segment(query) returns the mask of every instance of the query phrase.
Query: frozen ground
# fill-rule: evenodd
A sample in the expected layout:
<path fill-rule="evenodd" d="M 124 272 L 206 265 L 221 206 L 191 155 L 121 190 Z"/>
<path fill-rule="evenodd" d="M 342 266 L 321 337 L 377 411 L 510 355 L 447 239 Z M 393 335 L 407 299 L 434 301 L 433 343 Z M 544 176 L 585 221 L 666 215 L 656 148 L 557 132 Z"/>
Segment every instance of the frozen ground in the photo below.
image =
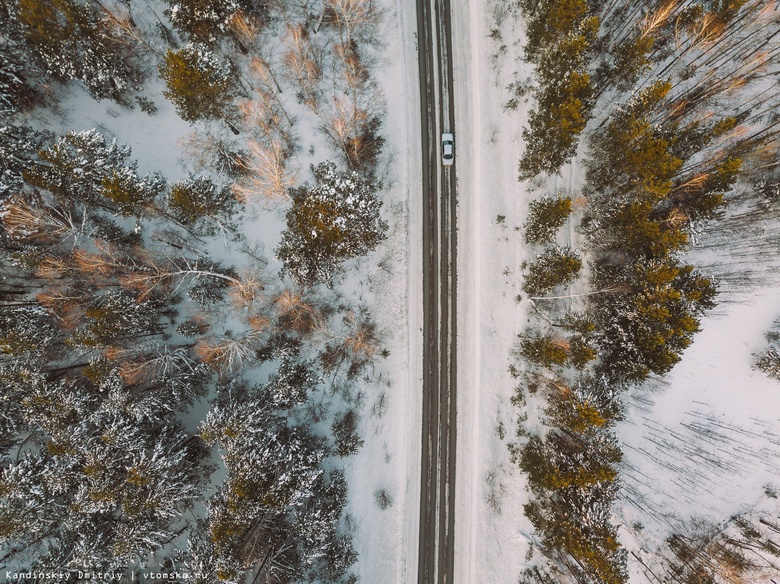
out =
<path fill-rule="evenodd" d="M 765 486 L 778 484 L 780 473 L 780 383 L 751 368 L 752 354 L 765 347 L 764 333 L 780 313 L 780 289 L 770 288 L 757 291 L 738 302 L 724 304 L 701 322 L 701 330 L 679 364 L 660 384 L 632 395 L 626 421 L 619 426 L 619 437 L 625 445 L 624 496 L 617 510 L 624 524 L 623 541 L 629 550 L 637 550 L 643 544 L 664 542 L 670 531 L 693 517 L 703 517 L 718 523 L 753 506 L 763 494 Z M 632 581 L 641 581 L 636 565 L 632 565 Z M 641 531 L 632 527 L 637 521 L 643 525 Z"/>
<path fill-rule="evenodd" d="M 389 358 L 379 361 L 373 387 L 369 388 L 361 432 L 365 440 L 364 448 L 347 462 L 347 476 L 350 486 L 349 512 L 357 522 L 354 544 L 360 556 L 355 570 L 360 582 L 381 584 L 415 582 L 417 573 L 420 479 L 422 355 L 422 195 L 419 87 L 417 68 L 415 4 L 413 0 L 385 0 L 380 54 L 382 60 L 374 70 L 387 103 L 387 116 L 382 129 L 386 142 L 384 156 L 389 159 L 389 170 L 383 195 L 384 214 L 390 225 L 389 239 L 365 265 L 368 276 L 362 283 L 384 335 L 384 344 L 390 351 Z M 375 492 L 384 488 L 393 500 L 392 506 L 382 511 L 376 503 Z"/>
<path fill-rule="evenodd" d="M 520 264 L 528 255 L 522 246 L 519 227 L 523 224 L 528 201 L 532 197 L 517 180 L 516 169 L 522 149 L 521 129 L 526 121 L 527 105 L 523 104 L 514 112 L 503 110 L 509 96 L 506 90 L 515 70 L 527 73 L 516 59 L 521 47 L 511 41 L 522 37 L 521 23 L 506 13 L 501 0 L 468 0 L 451 3 L 454 41 L 457 165 L 459 208 L 459 244 L 458 425 L 456 489 L 455 583 L 515 584 L 524 562 L 530 525 L 521 512 L 527 497 L 524 480 L 509 459 L 507 441 L 513 439 L 515 413 L 509 401 L 515 385 L 508 371 L 514 338 L 524 325 L 526 316 L 515 301 L 521 286 Z M 499 28 L 503 41 L 487 37 L 493 28 Z M 496 502 L 492 507 L 487 501 L 490 496 Z"/>

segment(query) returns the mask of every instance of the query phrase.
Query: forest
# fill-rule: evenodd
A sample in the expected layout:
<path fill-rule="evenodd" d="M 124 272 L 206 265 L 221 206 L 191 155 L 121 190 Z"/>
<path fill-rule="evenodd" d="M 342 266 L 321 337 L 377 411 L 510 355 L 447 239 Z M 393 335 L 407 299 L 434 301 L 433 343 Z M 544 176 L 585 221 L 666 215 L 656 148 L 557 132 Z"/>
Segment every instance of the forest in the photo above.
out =
<path fill-rule="evenodd" d="M 378 169 L 382 148 L 383 98 L 372 75 L 375 31 L 381 18 L 373 3 L 356 0 L 167 0 L 160 2 L 77 0 L 1 0 L 0 57 L 0 540 L 2 569 L 69 575 L 69 581 L 90 581 L 90 574 L 181 573 L 187 581 L 209 583 L 354 582 L 353 519 L 344 511 L 348 495 L 343 462 L 361 448 L 362 378 L 373 376 L 372 363 L 388 353 L 370 309 L 345 287 L 345 269 L 387 239 Z M 102 128 L 53 131 L 49 120 L 63 120 L 69 94 L 81 109 L 107 107 L 118 115 L 144 115 L 143 125 L 167 127 L 162 115 L 168 102 L 193 131 L 184 147 L 189 176 L 170 180 L 171 158 L 153 172 L 142 172 L 132 150 Z M 269 251 L 253 235 L 258 208 L 277 218 L 281 231 Z M 315 133 L 321 147 L 304 152 L 302 136 Z"/>
<path fill-rule="evenodd" d="M 535 318 L 519 335 L 511 370 L 518 383 L 513 401 L 518 411 L 518 438 L 509 446 L 512 459 L 526 475 L 532 496 L 524 511 L 535 530 L 533 546 L 545 559 L 527 568 L 520 582 L 622 583 L 629 581 L 628 558 L 613 510 L 622 490 L 623 450 L 614 428 L 624 417 L 626 396 L 670 372 L 696 337 L 702 318 L 717 305 L 721 294 L 747 288 L 759 277 L 726 260 L 733 245 L 740 249 L 738 263 L 773 261 L 778 252 L 769 233 L 780 209 L 778 164 L 780 17 L 776 3 L 759 0 L 672 0 L 629 2 L 617 0 L 518 1 L 517 6 L 527 26 L 523 58 L 536 69 L 532 84 L 510 83 L 507 111 L 514 111 L 522 97 L 532 103 L 518 175 L 542 192 L 530 204 L 522 243 L 532 247 L 535 258 L 524 266 L 521 302 L 527 302 Z M 648 582 L 743 582 L 777 571 L 780 555 L 772 539 L 773 511 L 729 518 L 719 525 L 693 525 L 658 545 L 657 564 L 642 566 Z M 548 190 L 544 185 L 567 164 L 584 168 L 584 183 L 575 191 Z M 755 356 L 755 367 L 776 378 L 776 334 L 770 331 L 766 350 Z M 523 428 L 531 399 L 542 399 L 544 429 L 539 434 Z M 710 251 L 713 261 L 696 263 L 693 249 Z M 565 224 L 575 225 L 573 241 L 561 232 Z"/>

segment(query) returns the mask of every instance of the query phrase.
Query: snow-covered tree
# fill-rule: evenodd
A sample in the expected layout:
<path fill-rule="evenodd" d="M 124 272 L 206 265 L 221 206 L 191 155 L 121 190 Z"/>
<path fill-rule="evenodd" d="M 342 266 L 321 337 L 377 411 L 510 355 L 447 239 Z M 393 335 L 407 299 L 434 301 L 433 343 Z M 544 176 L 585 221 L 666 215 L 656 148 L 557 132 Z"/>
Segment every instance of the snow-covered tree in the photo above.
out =
<path fill-rule="evenodd" d="M 357 453 L 364 442 L 358 433 L 357 424 L 357 416 L 353 410 L 349 410 L 344 415 L 337 418 L 332 425 L 332 430 L 335 442 L 334 450 L 335 454 L 342 457 L 352 455 Z"/>
<path fill-rule="evenodd" d="M 533 296 L 542 296 L 557 287 L 571 283 L 578 276 L 582 263 L 577 253 L 567 247 L 563 248 L 555 246 L 547 249 L 541 254 L 537 256 L 536 260 L 529 266 L 523 287 L 526 292 Z"/>
<path fill-rule="evenodd" d="M 170 6 L 165 12 L 176 29 L 190 36 L 193 41 L 212 44 L 217 40 L 217 36 L 222 34 L 227 30 L 230 19 L 238 10 L 246 8 L 254 3 L 250 1 L 228 0 L 165 0 Z"/>
<path fill-rule="evenodd" d="M 107 293 L 94 299 L 84 310 L 84 325 L 72 334 L 70 342 L 75 346 L 98 348 L 119 345 L 133 344 L 146 337 L 160 334 L 163 330 L 160 323 L 161 315 L 159 303 L 154 301 L 141 301 L 133 294 L 121 290 Z"/>
<path fill-rule="evenodd" d="M 36 153 L 49 144 L 53 137 L 49 132 L 36 130 L 28 126 L 9 126 L 0 126 L 0 199 L 4 199 L 8 196 L 20 190 L 24 182 L 23 174 L 30 171 L 41 162 Z"/>
<path fill-rule="evenodd" d="M 38 163 L 25 171 L 24 178 L 34 186 L 47 190 L 62 200 L 90 207 L 101 207 L 111 212 L 123 215 L 141 214 L 154 207 L 154 199 L 163 192 L 165 180 L 157 174 L 141 178 L 136 172 L 137 163 L 127 161 L 130 154 L 130 147 L 118 145 L 116 139 L 108 141 L 105 136 L 95 130 L 79 132 L 71 132 L 59 138 L 53 145 L 38 152 Z"/>
<path fill-rule="evenodd" d="M 188 438 L 173 419 L 160 420 L 160 411 L 152 412 L 141 421 L 105 406 L 111 398 L 74 378 L 66 379 L 59 374 L 17 367 L 14 375 L 0 375 L 0 394 L 3 400 L 18 401 L 18 414 L 26 423 L 28 431 L 27 448 L 0 471 L 0 515 L 3 524 L 0 541 L 11 559 L 20 554 L 35 558 L 37 566 L 80 569 L 86 566 L 122 569 L 139 557 L 158 550 L 181 528 L 181 514 L 191 506 L 202 485 L 201 464 L 205 451 L 197 439 Z"/>
<path fill-rule="evenodd" d="M 765 335 L 768 345 L 765 349 L 753 355 L 754 359 L 753 367 L 764 373 L 772 379 L 780 380 L 780 328 L 777 320 L 773 327 Z"/>
<path fill-rule="evenodd" d="M 49 0 L 42 2 L 35 0 L 18 0 L 17 15 L 27 37 L 43 67 L 51 74 L 63 80 L 76 79 L 81 80 L 96 99 L 109 98 L 121 101 L 125 93 L 140 81 L 141 75 L 131 59 L 126 40 L 116 37 L 102 19 L 100 9 L 96 4 L 67 0 Z"/>
<path fill-rule="evenodd" d="M 316 388 L 316 384 L 320 381 L 314 371 L 311 363 L 298 361 L 288 357 L 282 359 L 278 369 L 269 378 L 268 387 L 275 405 L 280 408 L 288 409 L 303 403 L 308 399 L 310 391 Z"/>
<path fill-rule="evenodd" d="M 622 291 L 615 294 L 590 296 L 594 319 L 603 334 L 596 336 L 604 372 L 616 380 L 633 380 L 645 378 L 650 372 L 658 374 L 666 373 L 679 361 L 681 352 L 690 345 L 694 333 L 698 331 L 699 320 L 703 311 L 715 306 L 715 283 L 688 265 L 683 265 L 676 259 L 667 258 L 656 260 L 643 260 L 627 268 L 598 266 L 594 272 L 595 284 L 604 288 L 608 285 L 622 284 Z"/>
<path fill-rule="evenodd" d="M 20 59 L 9 50 L 7 45 L 3 43 L 0 47 L 0 116 L 5 116 L 30 107 L 39 99 L 39 92 L 27 82 L 24 67 Z"/>
<path fill-rule="evenodd" d="M 545 244 L 550 242 L 572 212 L 572 201 L 570 197 L 561 197 L 553 198 L 546 196 L 533 201 L 529 205 L 528 219 L 524 225 L 526 242 L 532 244 Z"/>
<path fill-rule="evenodd" d="M 154 208 L 155 199 L 165 190 L 165 180 L 161 175 L 156 174 L 143 178 L 139 177 L 134 168 L 126 167 L 114 168 L 102 181 L 100 194 L 114 203 L 121 215 L 126 216 L 134 215 L 141 216 Z"/>
<path fill-rule="evenodd" d="M 780 352 L 774 347 L 770 347 L 758 355 L 755 363 L 755 367 L 763 372 L 770 377 L 780 380 Z"/>
<path fill-rule="evenodd" d="M 229 116 L 237 94 L 237 90 L 230 65 L 221 61 L 204 45 L 191 43 L 176 51 L 169 49 L 159 69 L 160 75 L 168 87 L 163 94 L 173 102 L 179 115 L 186 121 L 191 121 L 214 119 L 223 119 Z"/>
<path fill-rule="evenodd" d="M 300 188 L 291 190 L 293 205 L 287 214 L 287 225 L 280 244 L 276 250 L 276 255 L 284 264 L 284 271 L 303 286 L 310 286 L 318 282 L 330 282 L 341 264 L 348 259 L 371 252 L 386 236 L 387 223 L 380 218 L 381 203 L 374 192 L 374 186 L 364 180 L 355 172 L 345 173 L 337 171 L 335 164 L 327 162 L 311 168 L 317 183 L 312 189 Z"/>
<path fill-rule="evenodd" d="M 50 359 L 57 348 L 61 335 L 51 314 L 35 303 L 29 305 L 17 306 L 0 306 L 0 351 L 5 355 L 20 358 L 37 360 L 48 352 Z"/>
<path fill-rule="evenodd" d="M 177 182 L 173 185 L 168 195 L 168 205 L 173 215 L 182 223 L 195 229 L 197 233 L 202 234 L 213 235 L 217 229 L 228 230 L 232 225 L 231 220 L 239 205 L 230 188 L 217 186 L 209 177 L 201 176 Z"/>
<path fill-rule="evenodd" d="M 274 556 L 279 565 L 260 568 L 265 570 L 284 569 L 283 559 L 290 561 L 288 578 L 300 573 L 302 562 L 295 548 L 300 538 L 287 518 L 292 510 L 306 508 L 316 495 L 323 471 L 319 466 L 326 453 L 321 439 L 313 437 L 304 427 L 289 427 L 286 418 L 275 413 L 270 407 L 271 401 L 263 389 L 255 390 L 232 386 L 227 394 L 215 404 L 201 427 L 201 435 L 207 443 L 218 443 L 229 474 L 222 487 L 209 505 L 209 536 L 214 546 L 218 575 L 222 579 L 238 579 L 241 573 L 261 563 L 265 557 Z M 289 554 L 280 553 L 288 547 Z"/>

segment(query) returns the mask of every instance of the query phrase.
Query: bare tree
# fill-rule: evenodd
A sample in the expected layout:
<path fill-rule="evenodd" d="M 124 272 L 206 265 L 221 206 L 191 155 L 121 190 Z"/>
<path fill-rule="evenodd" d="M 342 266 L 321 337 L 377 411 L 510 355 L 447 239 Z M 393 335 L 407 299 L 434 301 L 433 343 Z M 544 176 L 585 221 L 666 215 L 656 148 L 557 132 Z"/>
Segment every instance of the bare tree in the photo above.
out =
<path fill-rule="evenodd" d="M 247 173 L 246 177 L 233 185 L 233 191 L 239 199 L 245 202 L 259 197 L 271 201 L 283 201 L 289 199 L 288 190 L 297 184 L 297 171 L 289 171 L 286 166 L 287 156 L 283 144 L 278 141 L 273 141 L 266 147 L 255 141 L 250 141 L 249 146 L 252 156 L 245 166 Z"/>

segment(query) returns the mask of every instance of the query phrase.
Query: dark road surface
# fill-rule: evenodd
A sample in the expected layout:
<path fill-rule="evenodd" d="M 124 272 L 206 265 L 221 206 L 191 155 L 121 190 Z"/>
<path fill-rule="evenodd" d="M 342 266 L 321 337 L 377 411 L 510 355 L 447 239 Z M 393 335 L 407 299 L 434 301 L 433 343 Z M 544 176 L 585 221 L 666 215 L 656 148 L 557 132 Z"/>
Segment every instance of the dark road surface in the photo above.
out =
<path fill-rule="evenodd" d="M 453 584 L 454 520 L 456 382 L 456 192 L 455 169 L 457 164 L 458 138 L 454 125 L 453 71 L 451 57 L 450 0 L 419 0 L 417 5 L 419 66 L 420 70 L 423 170 L 423 269 L 424 327 L 422 441 L 422 470 L 419 547 L 418 584 Z M 443 132 L 455 133 L 455 166 L 441 166 L 440 137 Z"/>

